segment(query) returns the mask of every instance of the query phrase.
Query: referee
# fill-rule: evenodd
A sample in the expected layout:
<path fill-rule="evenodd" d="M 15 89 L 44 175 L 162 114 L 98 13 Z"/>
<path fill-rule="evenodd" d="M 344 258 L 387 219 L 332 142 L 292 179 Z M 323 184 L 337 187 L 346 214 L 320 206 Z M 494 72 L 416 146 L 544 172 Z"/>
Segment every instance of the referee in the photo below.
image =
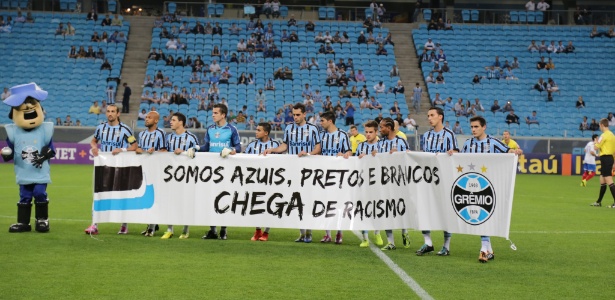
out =
<path fill-rule="evenodd" d="M 615 152 L 615 135 L 609 130 L 608 123 L 608 119 L 604 118 L 599 121 L 599 127 L 602 133 L 597 143 L 595 143 L 594 148 L 599 151 L 600 155 L 601 168 L 599 197 L 597 201 L 590 206 L 600 206 L 604 195 L 606 191 L 606 186 L 607 184 L 615 201 L 615 185 L 613 184 L 612 171 L 614 160 L 613 155 Z M 615 208 L 615 204 L 608 206 L 610 208 Z"/>

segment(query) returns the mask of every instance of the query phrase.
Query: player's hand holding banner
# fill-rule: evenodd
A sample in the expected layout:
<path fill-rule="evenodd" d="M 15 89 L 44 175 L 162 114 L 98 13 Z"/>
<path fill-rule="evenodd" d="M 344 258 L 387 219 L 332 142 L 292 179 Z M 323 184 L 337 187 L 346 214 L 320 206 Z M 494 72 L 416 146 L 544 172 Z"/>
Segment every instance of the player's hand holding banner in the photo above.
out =
<path fill-rule="evenodd" d="M 387 154 L 345 159 L 338 157 L 310 156 L 302 159 L 292 155 L 256 156 L 239 154 L 225 158 L 216 153 L 199 153 L 188 157 L 159 152 L 146 156 L 127 153 L 115 156 L 102 152 L 95 160 L 95 185 L 93 216 L 95 222 L 119 222 L 200 225 L 218 224 L 227 226 L 359 230 L 414 228 L 420 230 L 445 230 L 456 233 L 508 237 L 516 172 L 517 158 L 512 154 L 456 154 L 452 156 L 417 152 Z"/>

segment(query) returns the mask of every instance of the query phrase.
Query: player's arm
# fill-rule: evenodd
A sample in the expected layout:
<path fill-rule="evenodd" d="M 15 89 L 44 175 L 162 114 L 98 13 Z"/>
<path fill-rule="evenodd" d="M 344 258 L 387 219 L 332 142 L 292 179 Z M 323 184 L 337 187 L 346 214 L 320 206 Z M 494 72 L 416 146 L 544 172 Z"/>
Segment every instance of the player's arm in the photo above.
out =
<path fill-rule="evenodd" d="M 319 155 L 321 154 L 322 146 L 321 148 L 321 144 L 319 141 L 315 146 L 313 150 L 313 151 L 310 152 L 309 155 Z"/>
<path fill-rule="evenodd" d="M 270 148 L 265 150 L 262 154 L 266 156 L 267 154 L 274 153 L 282 153 L 287 151 L 288 147 L 288 145 L 284 142 L 277 147 L 275 148 Z"/>
<path fill-rule="evenodd" d="M 197 146 L 196 150 L 199 152 L 209 152 L 210 146 L 209 148 L 210 143 L 209 130 L 209 128 L 208 128 L 205 133 L 203 143 L 202 145 Z"/>
<path fill-rule="evenodd" d="M 98 145 L 98 139 L 95 137 L 93 137 L 90 143 L 91 147 L 91 151 L 93 156 L 95 157 L 98 156 L 99 152 Z"/>
<path fill-rule="evenodd" d="M 237 153 L 241 153 L 241 144 L 239 135 L 237 129 L 234 127 L 230 127 L 232 128 L 231 145 L 233 148 L 232 152 L 229 154 L 234 155 Z"/>

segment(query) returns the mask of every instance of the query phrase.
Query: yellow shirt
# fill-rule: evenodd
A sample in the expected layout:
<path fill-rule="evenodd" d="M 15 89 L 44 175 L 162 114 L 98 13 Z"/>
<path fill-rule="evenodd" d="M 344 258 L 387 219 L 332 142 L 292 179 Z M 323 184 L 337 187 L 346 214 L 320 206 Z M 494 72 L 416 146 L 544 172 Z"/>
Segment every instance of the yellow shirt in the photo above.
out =
<path fill-rule="evenodd" d="M 501 141 L 509 147 L 507 148 L 514 150 L 519 149 L 519 147 L 517 143 L 512 139 L 509 139 L 508 143 L 504 140 Z"/>
<path fill-rule="evenodd" d="M 355 136 L 350 136 L 351 149 L 353 154 L 355 153 L 359 143 L 366 141 L 366 137 L 360 133 Z"/>
<path fill-rule="evenodd" d="M 101 113 L 100 108 L 100 106 L 93 106 L 93 104 L 90 108 L 88 113 L 99 114 Z"/>
<path fill-rule="evenodd" d="M 396 136 L 400 137 L 401 138 L 402 138 L 407 141 L 407 136 L 402 131 L 398 131 L 396 134 Z"/>
<path fill-rule="evenodd" d="M 599 148 L 600 155 L 613 155 L 615 152 L 615 135 L 609 130 L 605 130 L 602 134 L 599 139 L 598 143 L 594 145 Z"/>

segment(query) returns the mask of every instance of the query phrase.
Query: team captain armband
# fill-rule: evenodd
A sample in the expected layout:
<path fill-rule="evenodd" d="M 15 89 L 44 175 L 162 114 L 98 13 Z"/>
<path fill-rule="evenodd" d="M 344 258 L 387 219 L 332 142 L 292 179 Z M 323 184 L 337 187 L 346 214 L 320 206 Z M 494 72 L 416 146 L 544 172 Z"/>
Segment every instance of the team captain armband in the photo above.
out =
<path fill-rule="evenodd" d="M 128 143 L 131 144 L 135 143 L 136 142 L 136 138 L 133 136 L 131 136 L 127 138 Z"/>

